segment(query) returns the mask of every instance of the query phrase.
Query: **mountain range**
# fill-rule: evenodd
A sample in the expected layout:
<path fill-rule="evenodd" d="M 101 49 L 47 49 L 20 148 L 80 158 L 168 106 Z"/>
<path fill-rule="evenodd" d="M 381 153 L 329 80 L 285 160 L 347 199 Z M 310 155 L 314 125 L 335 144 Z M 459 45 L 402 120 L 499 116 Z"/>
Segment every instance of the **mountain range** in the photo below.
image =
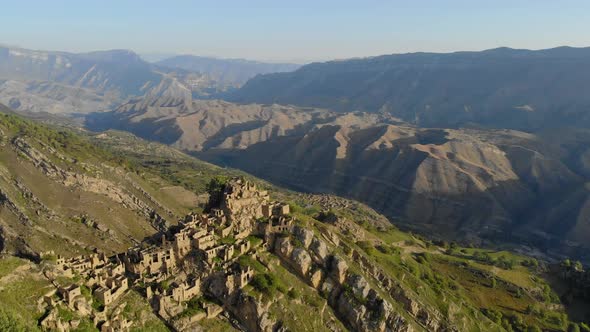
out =
<path fill-rule="evenodd" d="M 129 330 L 160 331 L 438 331 L 590 331 L 590 273 L 583 269 L 590 261 L 590 131 L 588 108 L 589 49 L 564 48 L 536 51 L 505 49 L 445 54 L 421 53 L 315 63 L 301 67 L 182 56 L 150 64 L 131 51 L 115 50 L 77 54 L 0 47 L 0 331 L 64 330 L 68 331 Z"/>
<path fill-rule="evenodd" d="M 536 51 L 501 48 L 478 52 L 460 52 L 443 54 L 431 53 L 417 53 L 394 55 L 310 64 L 290 73 L 278 73 L 260 76 L 251 80 L 242 88 L 230 94 L 228 100 L 244 103 L 273 103 L 328 108 L 343 112 L 352 111 L 387 112 L 409 123 L 425 127 L 444 127 L 479 126 L 525 130 L 534 130 L 547 127 L 569 125 L 587 128 L 590 124 L 590 119 L 587 112 L 590 106 L 590 97 L 586 92 L 590 87 L 590 48 L 561 47 Z"/>
<path fill-rule="evenodd" d="M 228 60 L 193 57 L 176 57 L 157 64 L 148 63 L 132 51 L 124 50 L 114 50 L 75 54 L 66 52 L 41 51 L 4 47 L 0 47 L 0 101 L 17 110 L 57 113 L 86 113 L 113 109 L 131 98 L 145 98 L 150 99 L 164 97 L 169 101 L 185 100 L 189 102 L 193 98 L 206 98 L 240 86 L 247 78 L 274 70 L 287 70 L 297 68 L 293 65 L 269 64 L 243 60 Z"/>
<path fill-rule="evenodd" d="M 211 78 L 218 82 L 234 87 L 240 87 L 250 79 L 257 75 L 282 72 L 289 72 L 297 69 L 301 65 L 285 63 L 269 63 L 240 59 L 225 59 L 188 55 L 179 55 L 158 61 L 156 64 L 164 67 L 184 69 L 193 72 L 197 72 L 206 74 Z"/>

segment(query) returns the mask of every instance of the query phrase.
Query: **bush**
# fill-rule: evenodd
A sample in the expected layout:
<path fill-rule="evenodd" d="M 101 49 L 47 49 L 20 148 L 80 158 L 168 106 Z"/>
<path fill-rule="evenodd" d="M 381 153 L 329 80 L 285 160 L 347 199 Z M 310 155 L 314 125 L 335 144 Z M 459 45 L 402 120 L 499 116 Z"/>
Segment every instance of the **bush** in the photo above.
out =
<path fill-rule="evenodd" d="M 251 283 L 253 287 L 262 293 L 267 295 L 272 296 L 278 291 L 282 293 L 287 293 L 287 288 L 275 275 L 267 273 L 262 274 L 256 274 L 253 278 Z"/>
<path fill-rule="evenodd" d="M 489 319 L 498 324 L 499 324 L 502 322 L 503 316 L 501 312 L 491 309 L 483 309 L 483 311 L 484 315 L 488 317 Z"/>
<path fill-rule="evenodd" d="M 372 242 L 368 241 L 358 241 L 356 244 L 364 251 L 370 256 L 374 256 L 376 253 L 375 247 L 374 247 Z"/>
<path fill-rule="evenodd" d="M 294 288 L 291 288 L 288 292 L 287 294 L 289 298 L 293 300 L 299 298 L 300 296 L 300 294 L 298 290 Z"/>

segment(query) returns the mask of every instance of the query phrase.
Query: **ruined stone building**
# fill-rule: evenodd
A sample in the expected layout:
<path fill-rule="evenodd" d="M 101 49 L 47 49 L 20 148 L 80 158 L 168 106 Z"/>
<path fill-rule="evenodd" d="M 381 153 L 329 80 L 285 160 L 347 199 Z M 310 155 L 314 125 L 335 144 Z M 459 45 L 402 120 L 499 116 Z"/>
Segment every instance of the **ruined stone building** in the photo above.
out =
<path fill-rule="evenodd" d="M 138 276 L 158 274 L 169 274 L 173 272 L 176 267 L 176 258 L 174 248 L 169 248 L 154 247 L 141 250 L 133 249 L 127 252 L 125 259 L 124 258 L 126 270 Z"/>
<path fill-rule="evenodd" d="M 254 275 L 254 271 L 237 263 L 239 256 L 247 253 L 252 249 L 251 234 L 260 237 L 264 247 L 273 242 L 276 234 L 284 235 L 293 231 L 294 218 L 289 215 L 289 204 L 270 202 L 268 192 L 258 190 L 255 185 L 242 179 L 232 179 L 225 187 L 220 207 L 211 209 L 209 214 L 188 214 L 174 232 L 163 235 L 160 244 L 141 245 L 131 248 L 125 253 L 109 258 L 99 253 L 67 259 L 58 257 L 56 265 L 58 271 L 69 278 L 78 275 L 84 278 L 82 282 L 58 289 L 64 303 L 82 315 L 92 318 L 96 326 L 101 326 L 102 331 L 120 331 L 128 329 L 131 323 L 121 317 L 106 317 L 106 311 L 95 311 L 83 299 L 81 285 L 89 286 L 95 298 L 107 306 L 113 306 L 120 297 L 128 291 L 132 284 L 145 288 L 145 294 L 158 314 L 166 319 L 176 317 L 187 308 L 187 302 L 206 293 L 224 299 L 250 283 Z M 202 304 L 207 317 L 218 314 L 222 310 L 219 306 Z M 53 314 L 43 323 L 48 327 L 63 327 L 57 315 Z M 55 309 L 58 303 L 51 294 L 40 299 L 40 303 Z"/>
<path fill-rule="evenodd" d="M 254 275 L 254 271 L 249 267 L 243 267 L 238 264 L 233 264 L 231 267 L 224 271 L 214 274 L 211 278 L 208 289 L 210 293 L 219 298 L 225 298 L 235 291 L 244 287 L 250 283 Z"/>

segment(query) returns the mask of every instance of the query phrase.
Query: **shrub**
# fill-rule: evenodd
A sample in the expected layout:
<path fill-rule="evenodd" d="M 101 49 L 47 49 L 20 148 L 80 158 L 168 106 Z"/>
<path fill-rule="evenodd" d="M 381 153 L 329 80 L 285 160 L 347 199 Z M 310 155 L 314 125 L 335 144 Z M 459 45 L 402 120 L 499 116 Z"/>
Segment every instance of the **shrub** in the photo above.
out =
<path fill-rule="evenodd" d="M 282 293 L 287 293 L 287 288 L 275 275 L 267 273 L 262 274 L 256 274 L 252 280 L 251 285 L 256 289 L 262 293 L 267 295 L 272 296 L 278 291 Z"/>
<path fill-rule="evenodd" d="M 291 288 L 288 292 L 287 294 L 290 299 L 296 299 L 300 297 L 300 294 L 298 290 L 294 288 Z"/>
<path fill-rule="evenodd" d="M 372 242 L 368 241 L 358 241 L 356 244 L 364 251 L 369 255 L 373 257 L 376 253 L 375 247 L 374 247 Z"/>

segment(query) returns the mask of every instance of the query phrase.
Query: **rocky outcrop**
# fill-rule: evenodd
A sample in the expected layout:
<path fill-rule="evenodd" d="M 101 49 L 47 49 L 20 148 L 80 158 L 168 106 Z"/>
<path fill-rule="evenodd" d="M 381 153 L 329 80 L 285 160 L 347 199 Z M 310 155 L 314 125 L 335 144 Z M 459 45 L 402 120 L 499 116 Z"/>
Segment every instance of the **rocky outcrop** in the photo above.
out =
<path fill-rule="evenodd" d="M 281 325 L 272 318 L 269 312 L 269 306 L 273 304 L 269 302 L 264 306 L 252 296 L 247 296 L 242 290 L 238 291 L 226 302 L 225 309 L 235 316 L 246 329 L 248 331 L 273 332 Z"/>
<path fill-rule="evenodd" d="M 293 232 L 293 238 L 283 237 L 276 240 L 274 248 L 275 253 L 281 258 L 283 262 L 295 270 L 304 281 L 326 296 L 328 303 L 345 325 L 356 331 L 412 331 L 410 324 L 400 315 L 394 311 L 392 305 L 378 295 L 363 276 L 349 272 L 348 263 L 341 257 L 328 252 L 327 245 L 320 239 L 314 235 L 312 231 L 296 226 Z M 293 246 L 290 241 L 298 242 L 302 247 Z"/>
<path fill-rule="evenodd" d="M 300 226 L 295 226 L 293 232 L 294 235 L 297 240 L 299 240 L 305 249 L 309 248 L 311 244 L 314 237 L 314 235 L 312 231 L 308 229 L 304 228 Z"/>
<path fill-rule="evenodd" d="M 302 276 L 306 276 L 311 266 L 312 261 L 310 256 L 308 252 L 302 248 L 295 248 L 292 253 L 291 258 L 293 265 L 297 267 L 298 271 Z"/>
<path fill-rule="evenodd" d="M 28 226 L 32 226 L 32 222 L 28 216 L 24 212 L 13 200 L 11 200 L 7 193 L 0 189 L 0 205 L 4 206 L 10 211 L 17 216 L 18 220 L 24 225 Z"/>
<path fill-rule="evenodd" d="M 340 284 L 344 282 L 345 280 L 348 269 L 348 265 L 345 260 L 337 256 L 330 256 L 330 259 L 328 260 L 328 264 L 327 268 L 329 272 L 331 277 Z"/>

